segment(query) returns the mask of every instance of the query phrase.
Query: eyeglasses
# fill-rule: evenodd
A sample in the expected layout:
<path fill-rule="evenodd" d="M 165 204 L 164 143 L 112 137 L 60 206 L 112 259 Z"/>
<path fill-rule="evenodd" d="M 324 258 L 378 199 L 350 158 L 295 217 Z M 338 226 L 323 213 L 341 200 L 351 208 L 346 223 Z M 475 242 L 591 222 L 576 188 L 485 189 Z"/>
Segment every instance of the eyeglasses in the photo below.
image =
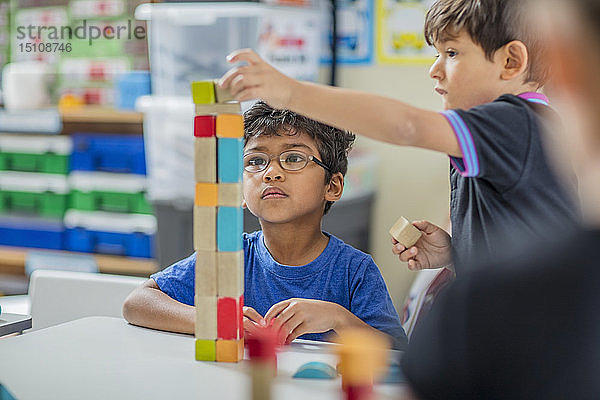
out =
<path fill-rule="evenodd" d="M 244 170 L 253 173 L 260 172 L 266 169 L 273 158 L 278 158 L 281 168 L 288 171 L 298 171 L 306 167 L 309 161 L 312 161 L 326 170 L 331 173 L 331 170 L 321 161 L 315 157 L 307 154 L 301 151 L 293 150 L 291 151 L 285 151 L 277 156 L 271 156 L 265 153 L 259 152 L 251 153 L 244 156 Z"/>

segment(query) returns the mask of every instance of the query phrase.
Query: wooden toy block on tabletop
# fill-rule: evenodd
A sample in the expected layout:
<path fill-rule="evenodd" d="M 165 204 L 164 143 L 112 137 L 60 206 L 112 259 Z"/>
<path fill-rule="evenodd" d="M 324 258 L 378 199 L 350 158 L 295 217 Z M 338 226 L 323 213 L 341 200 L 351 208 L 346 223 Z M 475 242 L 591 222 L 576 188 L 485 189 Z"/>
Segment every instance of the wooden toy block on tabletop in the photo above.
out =
<path fill-rule="evenodd" d="M 401 216 L 392 227 L 389 232 L 391 236 L 404 246 L 407 248 L 409 248 L 415 244 L 421 236 L 423 234 L 415 227 L 405 218 Z"/>
<path fill-rule="evenodd" d="M 242 298 L 219 297 L 217 301 L 217 338 L 224 340 L 233 340 L 240 339 L 243 335 L 243 330 L 240 330 L 239 324 L 243 321 L 243 310 L 242 312 L 243 302 Z"/>
<path fill-rule="evenodd" d="M 195 104 L 214 104 L 216 99 L 215 98 L 215 90 L 213 81 L 195 81 L 191 83 L 192 99 Z"/>
<path fill-rule="evenodd" d="M 197 206 L 217 206 L 218 200 L 218 184 L 214 183 L 207 183 L 199 182 L 196 183 L 195 198 L 194 204 Z"/>
<path fill-rule="evenodd" d="M 217 252 L 217 293 L 219 297 L 226 297 L 239 298 L 244 293 L 244 255 L 242 250 L 234 252 Z"/>
<path fill-rule="evenodd" d="M 207 115 L 230 114 L 241 114 L 242 111 L 240 103 L 234 102 L 235 103 L 203 104 L 195 104 L 195 115 Z"/>
<path fill-rule="evenodd" d="M 218 148 L 218 165 L 217 169 L 218 173 L 218 182 L 223 183 L 241 183 L 243 174 L 243 139 L 239 138 L 218 138 L 217 144 Z"/>
<path fill-rule="evenodd" d="M 195 357 L 197 361 L 216 361 L 216 340 L 210 340 L 196 339 L 195 347 L 196 351 L 196 357 Z"/>
<path fill-rule="evenodd" d="M 217 297 L 211 296 L 200 296 L 196 295 L 195 298 L 196 318 L 195 329 L 195 335 L 196 339 L 211 340 L 216 340 L 218 336 Z"/>
<path fill-rule="evenodd" d="M 243 209 L 239 207 L 218 207 L 217 214 L 217 249 L 221 252 L 233 252 L 242 250 L 243 246 Z"/>
<path fill-rule="evenodd" d="M 194 152 L 195 181 L 200 182 L 213 183 L 217 182 L 217 141 L 216 137 L 195 137 Z"/>
<path fill-rule="evenodd" d="M 223 88 L 219 86 L 219 79 L 214 79 L 213 82 L 215 91 L 216 101 L 218 103 L 226 103 L 235 101 L 235 99 L 233 95 L 229 90 L 228 88 Z"/>
<path fill-rule="evenodd" d="M 258 327 L 244 339 L 248 347 L 250 370 L 250 374 L 252 385 L 252 391 L 251 400 L 267 400 L 271 399 L 271 385 L 273 377 L 277 375 L 277 359 L 278 335 L 276 331 L 270 327 Z"/>
<path fill-rule="evenodd" d="M 242 183 L 220 183 L 218 189 L 218 206 L 225 207 L 242 207 L 243 192 Z"/>
<path fill-rule="evenodd" d="M 240 362 L 243 358 L 244 342 L 243 338 L 235 340 L 216 340 L 216 361 L 221 362 Z"/>
<path fill-rule="evenodd" d="M 196 254 L 195 281 L 195 294 L 202 296 L 211 296 L 215 297 L 219 294 L 217 290 L 218 286 L 217 253 L 216 251 L 211 251 L 197 250 Z"/>
<path fill-rule="evenodd" d="M 216 250 L 216 230 L 217 226 L 216 219 L 217 209 L 214 207 L 208 207 L 194 206 L 193 217 L 194 218 L 193 225 L 193 234 L 194 250 L 205 250 L 212 251 Z"/>
<path fill-rule="evenodd" d="M 242 115 L 236 114 L 220 114 L 216 116 L 216 127 L 215 129 L 217 137 L 240 138 L 244 136 L 244 121 Z"/>
<path fill-rule="evenodd" d="M 199 137 L 211 137 L 216 136 L 216 117 L 212 115 L 202 115 L 194 117 L 194 136 Z"/>

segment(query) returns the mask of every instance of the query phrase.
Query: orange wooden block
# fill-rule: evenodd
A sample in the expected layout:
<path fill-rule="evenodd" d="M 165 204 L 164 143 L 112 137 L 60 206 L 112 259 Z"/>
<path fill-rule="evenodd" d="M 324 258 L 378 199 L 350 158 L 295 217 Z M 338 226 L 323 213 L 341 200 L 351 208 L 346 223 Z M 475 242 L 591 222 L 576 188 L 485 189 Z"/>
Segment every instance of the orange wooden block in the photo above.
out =
<path fill-rule="evenodd" d="M 216 340 L 216 362 L 238 362 L 243 359 L 244 351 L 244 342 L 242 338 L 238 340 Z"/>
<path fill-rule="evenodd" d="M 242 115 L 230 114 L 218 114 L 216 120 L 216 133 L 217 137 L 221 137 L 236 138 L 243 137 L 244 133 L 244 123 Z"/>
<path fill-rule="evenodd" d="M 214 183 L 196 183 L 195 200 L 195 206 L 217 206 L 218 202 L 218 184 Z"/>

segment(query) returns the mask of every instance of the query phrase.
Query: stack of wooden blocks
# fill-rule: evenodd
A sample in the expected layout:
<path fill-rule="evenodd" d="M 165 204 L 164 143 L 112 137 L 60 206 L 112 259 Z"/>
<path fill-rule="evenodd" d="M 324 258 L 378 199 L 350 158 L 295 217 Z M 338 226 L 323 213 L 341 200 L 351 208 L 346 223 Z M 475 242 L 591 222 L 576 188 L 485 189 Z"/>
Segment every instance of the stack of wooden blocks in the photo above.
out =
<path fill-rule="evenodd" d="M 234 101 L 230 94 L 221 90 L 214 81 L 192 82 L 192 94 L 196 109 L 194 124 L 195 148 L 195 179 L 196 183 L 194 213 L 194 248 L 197 254 L 195 292 L 196 320 L 195 330 L 196 346 L 196 360 L 206 361 L 239 362 L 243 357 L 243 321 L 244 261 L 242 237 L 243 225 L 242 193 L 243 155 L 243 120 L 240 104 Z"/>

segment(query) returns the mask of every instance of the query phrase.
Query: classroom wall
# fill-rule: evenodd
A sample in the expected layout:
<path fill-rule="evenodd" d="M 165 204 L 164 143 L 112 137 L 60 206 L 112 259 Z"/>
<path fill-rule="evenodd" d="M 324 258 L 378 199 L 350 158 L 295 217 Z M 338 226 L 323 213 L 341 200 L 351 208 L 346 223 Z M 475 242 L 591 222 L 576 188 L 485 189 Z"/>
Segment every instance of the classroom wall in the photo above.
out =
<path fill-rule="evenodd" d="M 394 302 L 399 312 L 405 297 L 415 276 L 414 272 L 409 271 L 405 263 L 401 263 L 391 252 L 391 244 L 388 230 L 399 216 L 403 215 L 412 220 L 425 219 L 437 224 L 447 224 L 449 208 L 448 157 L 428 150 L 398 147 L 364 138 L 358 138 L 356 147 L 365 148 L 377 154 L 380 160 L 374 214 L 370 235 L 372 254 L 385 279 Z M 343 87 L 366 91 L 395 98 L 424 108 L 441 110 L 441 99 L 433 90 L 434 85 L 428 74 L 429 66 L 388 66 L 375 65 L 366 67 L 340 67 L 338 85 Z M 322 70 L 323 78 L 327 79 L 327 69 Z"/>

